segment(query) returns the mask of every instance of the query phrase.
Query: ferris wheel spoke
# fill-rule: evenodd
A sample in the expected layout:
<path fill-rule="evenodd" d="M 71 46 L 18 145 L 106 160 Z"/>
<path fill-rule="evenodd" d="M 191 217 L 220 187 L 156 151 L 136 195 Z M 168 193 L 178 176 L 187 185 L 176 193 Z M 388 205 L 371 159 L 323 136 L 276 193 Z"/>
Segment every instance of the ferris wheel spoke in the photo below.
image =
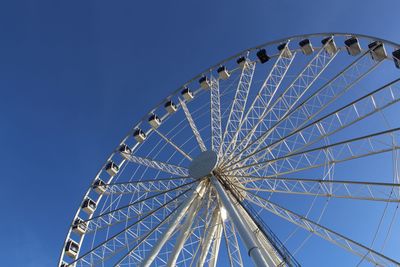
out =
<path fill-rule="evenodd" d="M 331 54 L 326 52 L 326 45 L 321 49 L 320 49 L 307 65 L 294 80 L 276 100 L 264 114 L 259 119 L 259 123 L 258 123 L 252 127 L 258 129 L 259 125 L 260 127 L 259 131 L 262 135 L 264 129 L 270 129 L 273 124 L 277 122 L 290 111 L 308 90 L 321 74 L 337 55 L 338 51 Z M 235 148 L 231 154 L 236 156 L 236 152 L 242 153 L 250 148 L 254 142 L 250 143 L 255 136 L 256 130 L 252 130 L 248 132 L 253 134 L 247 134 Z"/>
<path fill-rule="evenodd" d="M 221 116 L 220 99 L 219 84 L 219 80 L 218 80 L 213 77 L 211 77 L 210 94 L 210 99 L 211 107 L 210 111 L 211 127 L 211 144 L 212 150 L 218 153 L 222 140 L 222 133 Z"/>
<path fill-rule="evenodd" d="M 227 146 L 231 143 L 235 143 L 236 134 L 242 121 L 243 116 L 246 105 L 249 92 L 251 86 L 256 64 L 257 63 L 247 60 L 246 61 L 243 67 L 232 105 L 230 111 L 223 136 L 221 145 L 219 149 L 219 154 L 221 155 L 226 153 Z"/>
<path fill-rule="evenodd" d="M 127 155 L 127 157 L 128 161 L 151 168 L 167 173 L 168 173 L 179 176 L 188 176 L 189 174 L 188 169 L 186 168 L 159 161 L 154 161 L 156 160 L 141 157 L 133 155 Z"/>
<path fill-rule="evenodd" d="M 175 188 L 184 183 L 192 180 L 192 177 L 174 177 L 176 178 L 163 179 L 149 180 L 139 181 L 121 182 L 117 183 L 105 184 L 106 190 L 104 194 L 120 195 L 127 194 L 132 194 L 140 192 L 162 192 L 170 189 Z"/>
<path fill-rule="evenodd" d="M 296 53 L 293 53 L 291 57 L 287 57 L 285 54 L 287 47 L 282 50 L 274 65 L 270 71 L 258 93 L 256 97 L 253 101 L 246 114 L 243 119 L 239 125 L 238 130 L 234 133 L 233 137 L 228 145 L 224 155 L 225 156 L 234 149 L 236 148 L 236 143 L 241 141 L 241 138 L 247 137 L 247 135 L 252 135 L 260 122 L 260 118 L 262 118 L 267 111 L 281 83 L 290 67 L 292 62 L 295 57 Z"/>
<path fill-rule="evenodd" d="M 282 193 L 289 194 L 327 197 L 377 201 L 392 202 L 400 202 L 400 198 L 399 194 L 400 184 L 356 181 L 325 180 L 294 178 L 290 178 L 256 177 L 247 177 L 240 181 L 242 185 L 241 189 L 247 191 Z M 249 183 L 249 186 L 243 186 Z"/>
<path fill-rule="evenodd" d="M 279 173 L 273 173 L 276 175 L 281 175 L 296 171 L 320 167 L 328 163 L 336 163 L 343 162 L 359 158 L 378 154 L 397 150 L 400 146 L 393 144 L 393 137 L 396 141 L 399 138 L 400 128 L 395 128 L 384 131 L 335 143 L 328 145 L 294 153 L 290 155 L 275 158 L 275 159 L 257 162 L 240 167 L 233 168 L 228 171 L 233 171 L 237 169 L 248 169 L 254 166 L 258 166 L 262 168 L 266 171 L 271 164 L 275 165 L 275 169 L 279 171 Z"/>
<path fill-rule="evenodd" d="M 182 108 L 184 112 L 185 116 L 194 135 L 201 150 L 201 151 L 205 151 L 207 150 L 203 140 L 192 117 L 190 112 L 187 106 L 184 101 L 182 101 L 179 97 L 179 101 Z"/>
<path fill-rule="evenodd" d="M 275 156 L 289 155 L 295 153 L 300 150 L 308 147 L 323 139 L 332 135 L 337 132 L 379 112 L 399 102 L 400 100 L 400 88 L 399 83 L 400 79 L 397 79 L 348 104 L 326 115 L 314 122 L 308 124 L 289 134 L 285 137 L 278 140 L 265 147 L 261 148 L 237 161 L 240 162 L 250 158 L 264 159 L 268 157 L 271 152 L 275 152 Z M 260 152 L 264 152 L 261 156 L 257 156 Z"/>
<path fill-rule="evenodd" d="M 318 114 L 352 88 L 355 84 L 378 66 L 381 61 L 376 61 L 371 58 L 369 49 L 361 56 L 350 64 L 346 68 L 320 88 L 294 109 L 290 111 L 276 123 L 271 127 L 251 144 L 253 147 L 248 149 L 246 158 L 255 152 L 261 147 L 270 147 L 277 139 L 280 140 L 281 146 L 283 150 L 290 150 L 291 140 L 287 141 L 287 136 L 294 132 L 317 116 Z M 318 127 L 313 134 L 323 135 L 324 126 L 320 123 L 315 123 L 315 127 Z M 236 157 L 240 156 L 243 153 L 238 153 Z M 300 141 L 305 140 L 302 135 Z"/>
<path fill-rule="evenodd" d="M 330 229 L 289 210 L 262 197 L 250 193 L 246 195 L 247 200 L 272 213 L 314 234 L 319 236 L 333 244 L 347 250 L 352 253 L 360 257 L 363 257 L 370 262 L 380 266 L 399 266 L 400 263 L 376 251 Z"/>
<path fill-rule="evenodd" d="M 171 140 L 159 131 L 157 129 L 153 129 L 157 134 L 169 144 L 177 151 L 186 158 L 190 161 L 192 161 L 192 158 L 177 145 Z"/>
<path fill-rule="evenodd" d="M 197 180 L 161 192 L 148 196 L 147 193 L 142 194 L 135 199 L 138 199 L 128 205 L 124 205 L 112 210 L 110 210 L 101 214 L 84 221 L 86 223 L 88 223 L 88 228 L 87 233 L 93 232 L 101 229 L 118 223 L 125 222 L 134 218 L 138 218 L 141 213 L 146 210 L 150 211 L 154 209 L 153 204 L 148 206 L 147 201 L 151 201 L 151 203 L 157 203 L 161 205 L 168 201 L 171 201 L 175 199 L 176 195 L 180 196 L 182 190 L 186 191 L 187 187 L 191 187 L 194 183 L 198 182 Z"/>
<path fill-rule="evenodd" d="M 158 213 L 164 209 L 172 213 L 178 208 L 179 204 L 175 204 L 172 200 L 176 200 L 190 191 L 192 189 L 188 189 L 177 196 L 169 202 L 165 203 L 157 208 L 143 215 L 141 218 L 110 237 L 108 239 L 97 245 L 77 258 L 76 260 L 71 263 L 72 264 L 76 263 L 78 266 L 87 264 L 92 265 L 98 261 L 104 261 L 112 257 L 126 248 L 128 245 L 133 244 L 141 237 L 136 231 L 132 231 L 132 227 L 142 224 L 146 224 L 150 222 L 157 221 L 160 215 Z M 168 206 L 174 206 L 175 205 L 176 207 L 169 208 Z"/>

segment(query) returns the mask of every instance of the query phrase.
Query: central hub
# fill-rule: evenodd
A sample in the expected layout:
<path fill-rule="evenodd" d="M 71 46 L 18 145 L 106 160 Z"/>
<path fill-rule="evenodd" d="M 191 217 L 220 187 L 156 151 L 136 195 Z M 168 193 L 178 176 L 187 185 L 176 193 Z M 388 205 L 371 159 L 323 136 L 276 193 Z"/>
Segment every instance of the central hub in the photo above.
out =
<path fill-rule="evenodd" d="M 189 167 L 189 174 L 192 178 L 197 179 L 210 175 L 217 165 L 218 159 L 217 154 L 213 151 L 205 151 L 201 153 L 191 162 L 191 163 Z"/>

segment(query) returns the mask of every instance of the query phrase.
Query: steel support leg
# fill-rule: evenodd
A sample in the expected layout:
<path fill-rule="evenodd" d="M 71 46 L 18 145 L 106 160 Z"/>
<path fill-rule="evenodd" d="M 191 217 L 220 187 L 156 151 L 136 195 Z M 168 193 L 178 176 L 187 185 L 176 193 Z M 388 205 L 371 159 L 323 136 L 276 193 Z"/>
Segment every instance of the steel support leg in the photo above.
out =
<path fill-rule="evenodd" d="M 185 242 L 191 231 L 191 227 L 193 223 L 194 218 L 196 214 L 196 211 L 200 202 L 200 198 L 196 198 L 188 210 L 187 214 L 188 214 L 182 227 L 180 231 L 180 235 L 177 239 L 174 249 L 169 258 L 167 265 L 169 267 L 174 267 L 176 266 L 176 262 L 183 247 Z"/>
<path fill-rule="evenodd" d="M 218 206 L 214 211 L 211 220 L 210 224 L 207 228 L 207 233 L 205 237 L 204 243 L 202 245 L 201 253 L 199 257 L 199 259 L 197 263 L 197 267 L 201 267 L 204 266 L 204 263 L 206 259 L 214 237 L 218 224 L 218 222 L 220 218 L 220 212 Z"/>
<path fill-rule="evenodd" d="M 257 240 L 254 234 L 251 230 L 249 226 L 242 217 L 237 210 L 232 200 L 228 195 L 226 191 L 216 177 L 212 176 L 211 178 L 211 182 L 215 188 L 221 201 L 234 225 L 235 225 L 242 240 L 248 251 L 248 255 L 250 256 L 254 263 L 258 267 L 276 267 L 275 263 L 272 261 L 271 257 L 264 257 L 260 249 L 260 245 Z"/>
<path fill-rule="evenodd" d="M 186 213 L 189 207 L 195 199 L 200 198 L 204 192 L 204 182 L 201 182 L 196 189 L 192 194 L 182 205 L 178 210 L 174 216 L 170 221 L 170 226 L 163 235 L 160 240 L 158 240 L 153 248 L 147 257 L 141 264 L 142 267 L 149 267 L 156 258 L 158 254 L 161 250 L 172 234 Z"/>

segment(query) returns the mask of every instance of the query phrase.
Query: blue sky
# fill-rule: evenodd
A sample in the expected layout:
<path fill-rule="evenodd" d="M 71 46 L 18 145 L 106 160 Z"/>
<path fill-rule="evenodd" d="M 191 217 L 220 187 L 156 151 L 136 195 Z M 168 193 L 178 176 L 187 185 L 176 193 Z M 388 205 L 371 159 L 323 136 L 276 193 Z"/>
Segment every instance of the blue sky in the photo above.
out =
<path fill-rule="evenodd" d="M 2 213 L 0 226 L 2 266 L 55 266 L 70 221 L 88 185 L 113 148 L 140 117 L 170 92 L 207 67 L 237 52 L 264 42 L 296 34 L 329 31 L 362 33 L 400 42 L 398 12 L 400 5 L 397 1 L 269 1 L 56 1 L 1 1 L 0 6 L 0 137 L 2 177 L 0 200 Z"/>

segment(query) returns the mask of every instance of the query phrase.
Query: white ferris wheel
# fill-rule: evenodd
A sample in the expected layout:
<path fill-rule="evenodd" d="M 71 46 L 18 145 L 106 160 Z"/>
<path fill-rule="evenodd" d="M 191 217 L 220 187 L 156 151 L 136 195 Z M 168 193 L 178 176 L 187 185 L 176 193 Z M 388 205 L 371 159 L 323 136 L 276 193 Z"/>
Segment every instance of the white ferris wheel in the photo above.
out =
<path fill-rule="evenodd" d="M 321 254 L 341 266 L 341 257 L 329 258 L 331 251 L 350 258 L 356 265 L 385 266 L 400 266 L 398 255 L 393 250 L 397 208 L 400 201 L 399 161 L 400 121 L 400 45 L 370 36 L 341 33 L 326 33 L 295 36 L 267 43 L 241 52 L 211 67 L 187 82 L 147 113 L 118 145 L 91 183 L 72 221 L 61 252 L 59 266 L 246 266 L 300 266 L 303 253 L 307 254 L 307 244 L 316 240 L 319 247 L 311 246 L 313 255 Z M 368 221 L 362 218 L 362 213 L 368 213 Z"/>

